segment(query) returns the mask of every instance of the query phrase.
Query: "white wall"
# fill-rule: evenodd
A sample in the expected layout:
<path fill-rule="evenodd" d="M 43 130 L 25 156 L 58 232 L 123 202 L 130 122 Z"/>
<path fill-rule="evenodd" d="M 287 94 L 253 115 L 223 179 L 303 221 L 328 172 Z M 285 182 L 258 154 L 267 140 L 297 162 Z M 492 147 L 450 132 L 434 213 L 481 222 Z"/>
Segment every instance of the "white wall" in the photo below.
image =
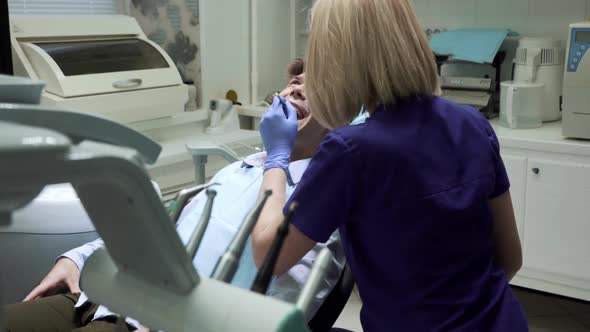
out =
<path fill-rule="evenodd" d="M 583 21 L 586 17 L 590 17 L 590 0 L 413 0 L 418 17 L 425 28 L 444 28 L 448 29 L 467 28 L 511 28 L 524 36 L 557 38 L 565 42 L 567 39 L 568 25 L 574 22 Z"/>
<path fill-rule="evenodd" d="M 224 98 L 226 92 L 230 89 L 237 91 L 240 101 L 244 103 L 251 103 L 250 96 L 250 34 L 249 1 L 239 0 L 199 0 L 200 11 L 202 75 L 202 99 L 204 107 L 208 107 L 208 100 L 215 98 Z"/>
<path fill-rule="evenodd" d="M 290 2 L 283 0 L 257 0 L 258 6 L 257 14 L 258 18 L 257 30 L 258 44 L 257 68 L 258 70 L 258 85 L 256 101 L 263 100 L 266 95 L 276 90 L 282 89 L 286 84 L 286 66 L 291 60 L 290 38 L 291 34 L 290 13 Z"/>
<path fill-rule="evenodd" d="M 510 28 L 525 36 L 558 38 L 565 43 L 569 23 L 581 21 L 590 16 L 590 0 L 412 0 L 414 4 L 419 18 L 425 28 Z M 249 1 L 241 0 L 200 0 L 203 100 L 205 107 L 210 98 L 224 98 L 226 90 L 233 89 L 237 91 L 241 101 L 247 103 L 256 102 L 249 99 L 251 91 L 250 81 L 251 69 Z M 285 65 L 290 61 L 293 54 L 290 45 L 290 1 L 282 0 L 258 0 L 258 24 L 256 24 L 258 37 L 257 57 L 258 81 L 256 99 L 261 100 L 267 93 L 280 88 L 285 84 Z M 306 11 L 301 9 L 311 6 L 311 0 L 296 0 L 297 13 L 299 17 L 296 25 L 297 43 L 295 52 L 298 56 L 302 55 L 305 47 L 305 36 L 300 36 L 303 24 L 306 20 Z"/>

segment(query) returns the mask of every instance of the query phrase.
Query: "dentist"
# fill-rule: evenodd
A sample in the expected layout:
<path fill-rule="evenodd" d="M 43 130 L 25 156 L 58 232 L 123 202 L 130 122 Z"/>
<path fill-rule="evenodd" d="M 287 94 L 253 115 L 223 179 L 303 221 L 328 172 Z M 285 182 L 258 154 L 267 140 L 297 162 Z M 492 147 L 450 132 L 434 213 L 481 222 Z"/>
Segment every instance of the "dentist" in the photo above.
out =
<path fill-rule="evenodd" d="M 284 193 L 289 173 L 288 167 L 297 129 L 297 110 L 286 100 L 278 97 L 262 119 L 260 130 L 268 156 L 261 190 L 269 188 L 275 193 L 268 201 L 253 232 L 253 253 L 258 266 L 264 260 L 283 217 L 283 208 L 293 201 L 300 203 L 274 273 L 281 273 L 287 270 L 318 242 L 324 242 L 338 229 L 363 302 L 361 319 L 364 331 L 528 331 L 526 317 L 508 283 L 522 265 L 522 255 L 509 190 L 509 182 L 499 150 L 498 139 L 485 117 L 473 108 L 452 103 L 436 96 L 438 88 L 436 67 L 431 49 L 408 0 L 317 0 L 313 8 L 306 65 L 308 96 L 312 116 L 331 131 L 316 152 L 299 185 L 288 201 Z M 364 104 L 371 117 L 363 124 L 349 125 Z"/>

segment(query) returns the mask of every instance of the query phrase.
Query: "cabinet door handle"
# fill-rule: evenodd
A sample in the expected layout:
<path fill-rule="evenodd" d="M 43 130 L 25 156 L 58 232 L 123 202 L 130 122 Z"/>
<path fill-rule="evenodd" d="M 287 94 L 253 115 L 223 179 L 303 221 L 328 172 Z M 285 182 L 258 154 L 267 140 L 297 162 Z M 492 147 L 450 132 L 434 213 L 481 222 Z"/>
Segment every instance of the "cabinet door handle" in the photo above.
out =
<path fill-rule="evenodd" d="M 134 88 L 140 86 L 142 83 L 142 79 L 126 79 L 128 80 L 123 80 L 117 81 L 112 84 L 113 87 L 119 89 L 123 89 Z"/>
<path fill-rule="evenodd" d="M 540 169 L 536 167 L 534 168 L 533 168 L 530 170 L 534 173 L 532 174 L 538 175 L 540 173 Z"/>

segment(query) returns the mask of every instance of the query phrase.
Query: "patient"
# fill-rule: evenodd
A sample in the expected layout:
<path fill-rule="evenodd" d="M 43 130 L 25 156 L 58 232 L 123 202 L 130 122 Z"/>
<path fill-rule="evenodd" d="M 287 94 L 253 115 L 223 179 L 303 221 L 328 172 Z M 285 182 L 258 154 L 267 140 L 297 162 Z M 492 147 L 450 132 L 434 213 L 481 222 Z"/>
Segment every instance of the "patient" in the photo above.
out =
<path fill-rule="evenodd" d="M 99 239 L 67 252 L 59 258 L 51 271 L 21 303 L 10 305 L 5 308 L 5 323 L 10 331 L 115 331 L 117 316 L 104 307 L 90 303 L 79 287 L 80 272 L 87 258 L 104 244 Z M 265 153 L 257 153 L 226 167 L 217 173 L 211 181 L 221 185 L 213 187 L 217 192 L 209 225 L 193 263 L 201 275 L 209 276 L 217 260 L 226 248 L 246 215 L 255 203 L 262 181 Z M 288 68 L 289 82 L 281 94 L 296 107 L 298 115 L 298 134 L 291 158 L 289 182 L 286 195 L 291 194 L 308 165 L 309 161 L 327 132 L 310 115 L 304 89 L 304 62 L 296 59 Z M 319 244 L 296 265 L 283 275 L 276 277 L 272 282 L 267 294 L 286 301 L 294 303 L 307 278 L 316 256 L 322 248 L 327 247 L 331 250 L 333 258 L 326 277 L 307 317 L 311 318 L 329 292 L 337 282 L 344 266 L 344 254 L 339 242 L 339 236 L 336 232 L 326 244 Z M 204 208 L 206 196 L 204 192 L 198 195 L 183 209 L 176 228 L 184 244 L 197 225 Z M 232 283 L 238 287 L 249 288 L 256 272 L 249 242 L 240 262 L 240 266 Z M 126 322 L 129 331 L 143 328 L 137 321 L 128 318 Z"/>

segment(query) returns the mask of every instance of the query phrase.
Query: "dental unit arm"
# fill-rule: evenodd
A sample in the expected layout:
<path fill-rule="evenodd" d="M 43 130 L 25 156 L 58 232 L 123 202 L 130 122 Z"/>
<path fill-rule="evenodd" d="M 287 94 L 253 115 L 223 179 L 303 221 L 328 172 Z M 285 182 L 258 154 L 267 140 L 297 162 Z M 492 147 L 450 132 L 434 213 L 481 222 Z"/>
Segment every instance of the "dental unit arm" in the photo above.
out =
<path fill-rule="evenodd" d="M 143 162 L 155 162 L 159 153 L 159 146 L 144 136 L 116 123 L 89 115 L 46 108 L 41 106 L 0 104 L 0 215 L 5 223 L 9 221 L 11 212 L 29 203 L 46 184 L 71 183 L 106 247 L 90 257 L 82 269 L 80 284 L 91 299 L 124 316 L 132 317 L 153 329 L 172 331 L 307 331 L 307 324 L 301 309 L 284 302 L 206 278 L 200 278 L 189 256 L 151 183 L 143 166 Z"/>

